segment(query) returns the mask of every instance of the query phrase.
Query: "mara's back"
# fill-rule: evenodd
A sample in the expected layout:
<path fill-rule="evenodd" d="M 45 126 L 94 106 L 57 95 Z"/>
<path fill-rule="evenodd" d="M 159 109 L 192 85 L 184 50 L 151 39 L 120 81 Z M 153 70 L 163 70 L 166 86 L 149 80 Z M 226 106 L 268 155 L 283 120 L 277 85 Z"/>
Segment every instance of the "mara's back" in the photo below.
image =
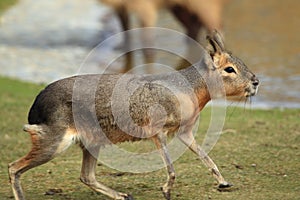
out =
<path fill-rule="evenodd" d="M 83 132 L 89 132 L 95 135 L 99 135 L 98 131 L 102 131 L 112 143 L 121 142 L 128 140 L 137 140 L 150 137 L 149 133 L 154 134 L 156 133 L 147 129 L 156 127 L 160 130 L 173 128 L 171 132 L 175 132 L 180 125 L 181 121 L 180 105 L 177 95 L 167 87 L 160 84 L 156 81 L 155 76 L 145 76 L 129 75 L 125 76 L 115 75 L 81 75 L 60 80 L 53 83 L 46 87 L 36 98 L 30 110 L 28 117 L 29 124 L 45 125 L 53 127 L 68 128 Z"/>

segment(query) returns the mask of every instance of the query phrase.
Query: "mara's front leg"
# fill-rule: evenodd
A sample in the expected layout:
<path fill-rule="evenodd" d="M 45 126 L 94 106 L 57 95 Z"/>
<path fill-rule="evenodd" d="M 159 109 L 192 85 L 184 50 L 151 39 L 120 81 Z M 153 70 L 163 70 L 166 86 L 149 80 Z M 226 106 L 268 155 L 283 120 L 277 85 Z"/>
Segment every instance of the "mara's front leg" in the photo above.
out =
<path fill-rule="evenodd" d="M 199 157 L 212 173 L 215 178 L 218 182 L 218 187 L 221 189 L 228 188 L 232 186 L 232 184 L 228 183 L 223 177 L 215 163 L 213 161 L 201 147 L 197 143 L 191 131 L 190 131 L 186 133 L 182 133 L 178 135 L 179 139 L 186 145 L 190 148 L 189 149 L 199 156 Z"/>
<path fill-rule="evenodd" d="M 170 200 L 171 198 L 171 190 L 174 184 L 175 180 L 175 171 L 169 154 L 167 149 L 166 142 L 166 134 L 162 133 L 159 133 L 159 134 L 155 136 L 152 138 L 157 148 L 160 152 L 163 160 L 167 169 L 168 173 L 168 178 L 166 183 L 165 183 L 161 189 L 166 200 Z"/>

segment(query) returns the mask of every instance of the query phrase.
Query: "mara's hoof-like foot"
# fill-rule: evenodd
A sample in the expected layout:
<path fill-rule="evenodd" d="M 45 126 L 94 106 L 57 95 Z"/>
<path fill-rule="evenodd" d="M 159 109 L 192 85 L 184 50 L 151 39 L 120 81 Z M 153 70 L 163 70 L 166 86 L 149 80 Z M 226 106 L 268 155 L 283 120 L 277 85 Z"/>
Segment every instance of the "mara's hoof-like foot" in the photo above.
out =
<path fill-rule="evenodd" d="M 170 191 L 165 191 L 163 187 L 161 187 L 161 190 L 163 194 L 165 199 L 167 200 L 171 200 L 171 195 Z"/>
<path fill-rule="evenodd" d="M 118 193 L 118 196 L 114 197 L 114 199 L 119 200 L 134 200 L 133 196 L 129 195 L 131 194 L 122 193 Z"/>
<path fill-rule="evenodd" d="M 223 183 L 219 184 L 217 189 L 220 191 L 231 191 L 231 190 L 233 186 L 233 184 L 225 182 L 226 183 Z"/>
<path fill-rule="evenodd" d="M 233 184 L 225 182 L 226 183 L 222 183 L 218 185 L 218 188 L 228 188 L 233 186 Z"/>
<path fill-rule="evenodd" d="M 133 196 L 132 196 L 129 194 L 125 196 L 124 199 L 125 200 L 134 200 Z"/>
<path fill-rule="evenodd" d="M 165 193 L 164 191 L 163 194 L 166 200 L 171 200 L 171 196 L 170 192 Z"/>

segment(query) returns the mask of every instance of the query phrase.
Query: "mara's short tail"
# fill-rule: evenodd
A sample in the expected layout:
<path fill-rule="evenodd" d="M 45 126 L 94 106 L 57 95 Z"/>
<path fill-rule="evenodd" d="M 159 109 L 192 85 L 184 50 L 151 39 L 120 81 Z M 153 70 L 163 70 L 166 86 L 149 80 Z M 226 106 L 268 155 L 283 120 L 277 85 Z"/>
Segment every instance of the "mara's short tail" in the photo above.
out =
<path fill-rule="evenodd" d="M 43 134 L 44 132 L 41 125 L 33 124 L 25 124 L 23 128 L 24 131 L 29 133 L 32 134 Z"/>

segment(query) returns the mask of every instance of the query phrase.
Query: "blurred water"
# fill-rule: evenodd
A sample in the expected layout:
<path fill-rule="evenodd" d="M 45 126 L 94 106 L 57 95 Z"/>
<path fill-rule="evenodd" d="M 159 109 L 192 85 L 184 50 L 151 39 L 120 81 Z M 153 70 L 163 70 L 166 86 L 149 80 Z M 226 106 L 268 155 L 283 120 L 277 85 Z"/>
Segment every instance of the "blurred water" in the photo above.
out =
<path fill-rule="evenodd" d="M 0 74 L 29 81 L 48 83 L 61 78 L 75 74 L 84 59 L 95 45 L 104 39 L 105 35 L 111 32 L 116 32 L 116 28 L 112 27 L 104 27 L 100 20 L 107 13 L 107 9 L 98 5 L 96 1 L 68 0 L 43 0 L 39 1 L 31 0 L 20 0 L 18 4 L 6 12 L 0 19 Z M 102 34 L 103 29 L 107 30 Z"/>
<path fill-rule="evenodd" d="M 120 30 L 117 21 L 109 11 L 92 0 L 87 1 L 77 0 L 56 0 L 48 1 L 20 0 L 19 4 L 7 12 L 1 17 L 0 26 L 0 74 L 36 82 L 49 82 L 78 73 L 79 67 L 94 46 L 104 39 Z M 300 61 L 300 28 L 299 24 L 300 14 L 300 1 L 294 0 L 277 1 L 273 0 L 232 0 L 225 10 L 224 23 L 226 45 L 233 53 L 244 60 L 251 70 L 257 74 L 261 82 L 259 93 L 253 100 L 252 107 L 295 107 L 300 108 L 300 69 L 298 65 Z M 90 57 L 89 63 L 91 67 L 87 72 L 102 72 L 101 64 L 106 62 L 117 53 L 114 48 L 121 42 L 116 40 L 115 43 L 104 48 Z M 160 12 L 158 26 L 164 27 L 182 31 L 181 27 L 168 12 Z M 159 53 L 157 62 L 171 66 L 175 66 L 177 62 L 173 55 L 166 53 Z M 168 35 L 162 35 L 161 40 L 170 42 L 166 45 L 176 46 L 176 41 Z M 142 54 L 136 54 L 137 64 L 142 64 Z M 114 63 L 117 69 L 121 67 L 122 59 Z M 177 45 L 183 52 L 186 47 Z M 132 26 L 137 27 L 137 21 Z"/>
<path fill-rule="evenodd" d="M 261 84 L 258 95 L 253 98 L 252 106 L 257 107 L 281 107 L 300 108 L 300 33 L 300 1 L 296 0 L 287 0 L 283 1 L 271 0 L 231 0 L 226 7 L 224 15 L 224 29 L 227 48 L 243 60 L 254 73 L 259 77 Z M 164 15 L 159 22 L 161 26 L 172 28 L 178 30 L 183 30 L 178 24 L 174 23 L 171 16 L 167 14 L 162 14 Z M 170 37 L 165 39 L 173 40 Z"/>
<path fill-rule="evenodd" d="M 296 0 L 287 0 L 283 1 L 269 0 L 260 1 L 258 0 L 234 0 L 226 9 L 225 17 L 226 41 L 229 47 L 240 56 L 259 77 L 261 81 L 261 87 L 255 104 L 260 105 L 290 107 L 300 107 L 300 69 L 299 65 L 300 61 L 300 28 L 299 24 L 300 14 L 300 1 Z"/>

